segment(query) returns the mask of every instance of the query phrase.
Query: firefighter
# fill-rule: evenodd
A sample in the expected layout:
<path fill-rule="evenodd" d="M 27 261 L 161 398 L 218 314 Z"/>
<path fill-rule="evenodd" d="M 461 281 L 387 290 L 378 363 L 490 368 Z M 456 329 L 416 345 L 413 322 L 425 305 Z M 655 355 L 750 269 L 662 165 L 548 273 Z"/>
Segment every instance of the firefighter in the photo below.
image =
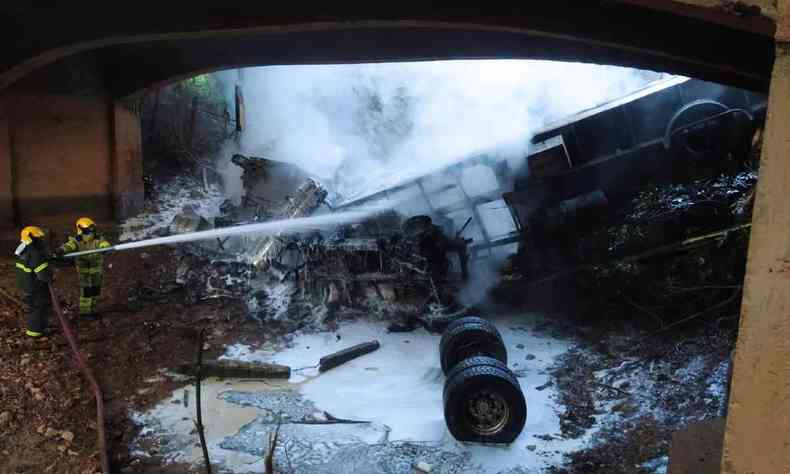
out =
<path fill-rule="evenodd" d="M 52 279 L 51 269 L 49 267 L 49 252 L 47 243 L 44 239 L 45 234 L 40 227 L 28 226 L 21 231 L 21 241 L 15 252 L 16 283 L 23 299 L 26 321 L 26 335 L 32 338 L 41 338 L 44 334 L 52 308 L 49 290 L 49 284 Z"/>
<path fill-rule="evenodd" d="M 101 289 L 103 278 L 104 257 L 102 253 L 98 253 L 75 258 L 78 273 L 80 290 L 79 307 L 79 314 L 88 319 L 95 319 L 97 315 L 96 308 Z M 65 253 L 69 253 L 110 247 L 110 243 L 97 233 L 95 222 L 86 216 L 76 220 L 76 236 L 70 236 L 66 242 L 55 251 L 60 257 Z"/>

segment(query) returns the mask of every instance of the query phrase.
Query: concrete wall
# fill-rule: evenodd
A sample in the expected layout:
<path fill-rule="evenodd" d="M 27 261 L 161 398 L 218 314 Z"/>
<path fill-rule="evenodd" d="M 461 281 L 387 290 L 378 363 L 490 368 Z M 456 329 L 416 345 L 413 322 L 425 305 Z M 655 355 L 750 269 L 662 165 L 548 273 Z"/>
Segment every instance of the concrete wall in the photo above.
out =
<path fill-rule="evenodd" d="M 120 104 L 112 104 L 113 135 L 112 171 L 111 169 L 113 218 L 124 218 L 135 214 L 142 208 L 144 199 L 143 182 L 143 157 L 140 119 L 137 115 L 127 108 Z"/>
<path fill-rule="evenodd" d="M 110 220 L 125 217 L 137 211 L 142 204 L 142 156 L 139 120 L 135 114 L 114 101 L 104 89 L 99 71 L 88 57 L 76 57 L 66 63 L 44 69 L 34 77 L 4 91 L 0 97 L 0 229 L 30 224 L 57 225 L 87 214 L 99 220 Z"/>
<path fill-rule="evenodd" d="M 721 472 L 727 474 L 777 474 L 790 472 L 790 201 L 787 196 L 790 183 L 790 51 L 790 34 L 777 44 L 777 55 L 771 86 L 768 111 L 753 220 L 739 331 L 736 348 Z M 783 0 L 779 3 L 786 18 L 785 24 L 790 27 L 790 0 Z"/>

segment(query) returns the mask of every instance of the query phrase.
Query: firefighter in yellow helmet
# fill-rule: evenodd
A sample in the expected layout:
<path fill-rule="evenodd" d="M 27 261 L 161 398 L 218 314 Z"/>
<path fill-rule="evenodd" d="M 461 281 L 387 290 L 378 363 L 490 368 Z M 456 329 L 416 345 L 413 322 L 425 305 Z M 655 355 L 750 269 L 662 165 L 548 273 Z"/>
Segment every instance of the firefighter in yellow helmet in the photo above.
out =
<path fill-rule="evenodd" d="M 80 290 L 79 307 L 80 315 L 89 318 L 95 318 L 98 299 L 100 295 L 103 280 L 104 258 L 103 253 L 98 253 L 75 258 L 78 273 Z M 76 220 L 76 235 L 71 237 L 55 252 L 60 255 L 67 253 L 105 248 L 110 246 L 109 242 L 97 233 L 95 222 L 86 216 Z"/>
<path fill-rule="evenodd" d="M 22 297 L 27 325 L 26 334 L 33 338 L 39 338 L 44 335 L 52 308 L 48 285 L 52 278 L 51 270 L 49 266 L 49 251 L 44 232 L 40 227 L 29 226 L 22 229 L 20 236 L 21 241 L 15 252 L 15 260 L 16 283 Z"/>

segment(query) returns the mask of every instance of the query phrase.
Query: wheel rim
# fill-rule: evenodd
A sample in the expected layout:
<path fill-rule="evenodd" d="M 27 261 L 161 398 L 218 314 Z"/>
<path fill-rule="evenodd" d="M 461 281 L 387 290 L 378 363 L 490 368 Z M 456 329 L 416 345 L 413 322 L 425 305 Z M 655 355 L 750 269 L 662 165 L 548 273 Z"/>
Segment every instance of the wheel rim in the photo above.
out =
<path fill-rule="evenodd" d="M 499 393 L 489 390 L 482 390 L 473 394 L 466 401 L 466 410 L 465 411 L 468 423 L 474 433 L 483 436 L 495 434 L 502 430 L 509 420 L 510 416 L 510 410 L 506 401 Z"/>

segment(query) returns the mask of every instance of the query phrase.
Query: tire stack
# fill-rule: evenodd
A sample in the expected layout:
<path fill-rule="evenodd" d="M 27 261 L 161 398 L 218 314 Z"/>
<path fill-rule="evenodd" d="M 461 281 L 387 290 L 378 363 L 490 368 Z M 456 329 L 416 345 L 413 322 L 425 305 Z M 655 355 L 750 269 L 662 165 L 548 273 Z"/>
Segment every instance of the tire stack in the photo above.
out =
<path fill-rule="evenodd" d="M 479 317 L 470 316 L 459 319 L 448 325 L 441 339 L 440 348 L 441 367 L 446 376 L 443 395 L 445 421 L 451 433 L 458 441 L 486 443 L 509 444 L 517 438 L 525 425 L 527 412 L 526 402 L 517 379 L 507 366 L 507 352 L 500 333 L 492 323 Z"/>

